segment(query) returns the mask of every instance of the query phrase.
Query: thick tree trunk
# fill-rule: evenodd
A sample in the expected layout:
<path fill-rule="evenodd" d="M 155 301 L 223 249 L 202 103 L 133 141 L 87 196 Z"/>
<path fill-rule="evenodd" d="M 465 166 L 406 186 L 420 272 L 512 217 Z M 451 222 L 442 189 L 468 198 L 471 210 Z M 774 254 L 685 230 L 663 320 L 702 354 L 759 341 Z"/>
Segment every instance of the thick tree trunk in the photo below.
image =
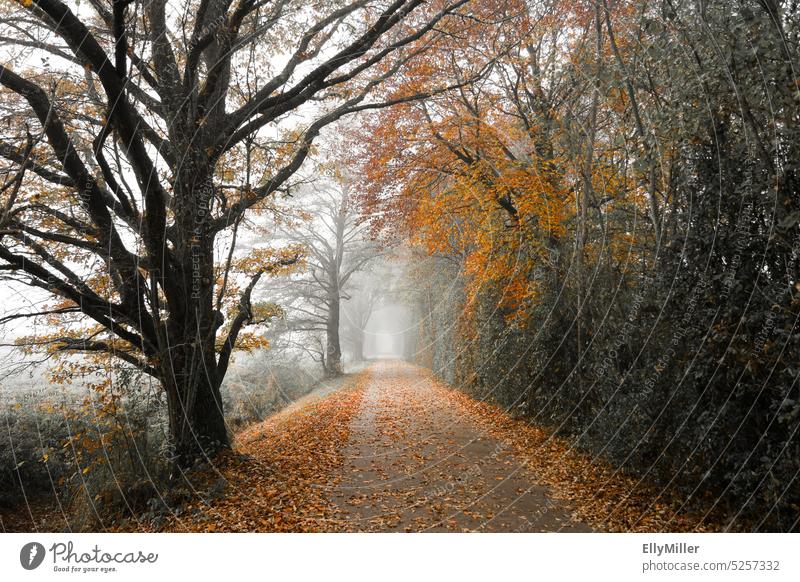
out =
<path fill-rule="evenodd" d="M 170 436 L 172 453 L 177 466 L 184 467 L 191 466 L 195 461 L 209 458 L 222 449 L 229 448 L 230 444 L 224 417 L 219 385 L 216 379 L 206 372 L 202 355 L 186 348 L 180 356 L 174 354 L 171 361 L 175 366 L 165 383 L 167 387 Z"/>
<path fill-rule="evenodd" d="M 326 359 L 327 363 L 326 369 L 329 376 L 337 376 L 342 374 L 341 353 L 341 346 L 339 334 L 340 314 L 340 299 L 338 293 L 331 293 L 329 300 L 329 306 L 326 327 L 326 349 L 327 355 Z"/>
<path fill-rule="evenodd" d="M 223 448 L 229 448 L 230 442 L 226 429 L 220 392 L 221 379 L 217 370 L 216 335 L 221 319 L 214 309 L 214 238 L 206 229 L 213 199 L 213 188 L 210 176 L 201 171 L 202 160 L 190 165 L 187 161 L 180 185 L 176 184 L 176 243 L 175 288 L 166 294 L 169 305 L 169 316 L 160 365 L 168 397 L 170 437 L 173 452 L 177 466 L 189 466 L 199 459 L 207 459 Z"/>

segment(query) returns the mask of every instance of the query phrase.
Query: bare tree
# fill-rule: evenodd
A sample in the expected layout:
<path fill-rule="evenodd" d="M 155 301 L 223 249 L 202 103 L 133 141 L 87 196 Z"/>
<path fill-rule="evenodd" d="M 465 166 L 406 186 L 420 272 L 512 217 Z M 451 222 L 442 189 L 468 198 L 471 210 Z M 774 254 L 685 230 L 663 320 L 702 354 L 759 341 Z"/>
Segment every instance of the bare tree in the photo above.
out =
<path fill-rule="evenodd" d="M 342 344 L 340 335 L 342 302 L 351 298 L 349 293 L 353 276 L 362 270 L 379 255 L 378 247 L 367 237 L 367 226 L 361 222 L 359 210 L 355 205 L 347 181 L 342 181 L 339 185 L 329 184 L 313 186 L 303 199 L 303 205 L 314 218 L 286 232 L 287 239 L 303 247 L 305 254 L 305 268 L 301 273 L 292 275 L 286 281 L 279 300 L 287 312 L 287 331 L 304 333 L 309 339 L 306 343 L 313 346 L 315 342 L 324 347 L 318 355 L 327 375 L 336 376 L 342 373 Z"/>
<path fill-rule="evenodd" d="M 340 330 L 341 339 L 346 351 L 348 347 L 354 362 L 362 362 L 364 358 L 364 349 L 366 342 L 366 329 L 373 314 L 383 298 L 385 291 L 385 281 L 380 278 L 383 273 L 374 274 L 375 267 L 373 265 L 371 276 L 357 276 L 348 292 L 349 298 L 342 303 Z"/>

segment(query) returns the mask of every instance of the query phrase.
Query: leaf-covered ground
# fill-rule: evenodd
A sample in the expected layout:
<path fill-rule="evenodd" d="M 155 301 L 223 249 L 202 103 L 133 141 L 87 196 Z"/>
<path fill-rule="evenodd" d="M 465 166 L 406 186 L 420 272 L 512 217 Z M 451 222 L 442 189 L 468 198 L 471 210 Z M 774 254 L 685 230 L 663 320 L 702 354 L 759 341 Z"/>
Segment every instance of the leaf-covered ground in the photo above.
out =
<path fill-rule="evenodd" d="M 500 531 L 508 532 L 539 531 L 590 531 L 589 527 L 573 518 L 565 504 L 552 498 L 546 488 L 536 483 L 508 444 L 490 434 L 491 424 L 463 410 L 456 392 L 445 388 L 420 369 L 397 362 L 376 364 L 366 388 L 359 415 L 355 418 L 345 453 L 345 462 L 335 501 L 347 515 L 346 528 L 350 531 Z"/>
<path fill-rule="evenodd" d="M 570 507 L 574 519 L 584 522 L 597 531 L 626 532 L 658 532 L 721 531 L 725 528 L 720 515 L 687 510 L 684 499 L 668 488 L 659 488 L 645 479 L 638 479 L 614 468 L 603 459 L 595 458 L 578 450 L 570 439 L 553 436 L 551 432 L 524 420 L 511 417 L 507 412 L 494 405 L 476 400 L 438 381 L 428 371 L 419 371 L 428 378 L 433 390 L 439 392 L 464 416 L 485 427 L 488 433 L 508 447 L 534 481 L 548 488 L 552 498 Z M 698 500 L 698 505 L 703 506 L 703 500 Z"/>
<path fill-rule="evenodd" d="M 213 465 L 200 474 L 189 477 L 193 487 L 171 493 L 171 502 L 183 495 L 186 501 L 164 517 L 138 522 L 130 521 L 121 528 L 142 531 L 208 532 L 306 532 L 335 531 L 343 528 L 338 510 L 330 501 L 330 491 L 336 487 L 339 477 L 334 469 L 343 463 L 342 451 L 349 436 L 351 420 L 359 409 L 365 376 L 358 376 L 332 392 L 318 392 L 297 402 L 279 413 L 237 435 L 234 452 L 221 455 Z"/>
<path fill-rule="evenodd" d="M 515 532 L 566 531 L 666 531 L 721 530 L 720 525 L 679 510 L 681 501 L 576 450 L 568 439 L 553 437 L 548 431 L 515 418 L 491 404 L 480 402 L 436 379 L 430 372 L 401 362 L 378 362 L 365 371 L 318 390 L 279 413 L 237 435 L 234 451 L 193 472 L 183 485 L 174 488 L 161 501 L 151 500 L 150 508 L 135 517 L 116 521 L 111 531 L 234 532 L 405 531 L 492 531 Z M 4 530 L 63 529 L 64 519 L 43 508 L 36 527 L 4 522 Z"/>

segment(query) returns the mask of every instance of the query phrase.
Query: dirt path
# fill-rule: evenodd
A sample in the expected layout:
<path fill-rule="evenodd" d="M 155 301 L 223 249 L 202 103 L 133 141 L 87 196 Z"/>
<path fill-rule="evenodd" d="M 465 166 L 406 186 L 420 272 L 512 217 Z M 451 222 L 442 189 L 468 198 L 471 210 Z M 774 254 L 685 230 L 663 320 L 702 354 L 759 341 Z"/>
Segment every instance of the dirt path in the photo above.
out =
<path fill-rule="evenodd" d="M 399 362 L 382 362 L 372 366 L 359 411 L 351 422 L 348 442 L 342 453 L 344 460 L 332 500 L 346 516 L 346 529 L 353 531 L 483 531 L 496 532 L 591 531 L 589 527 L 573 520 L 563 504 L 550 498 L 545 488 L 534 483 L 525 466 L 504 443 L 491 437 L 483 426 L 461 411 L 448 392 L 419 373 L 416 368 Z"/>

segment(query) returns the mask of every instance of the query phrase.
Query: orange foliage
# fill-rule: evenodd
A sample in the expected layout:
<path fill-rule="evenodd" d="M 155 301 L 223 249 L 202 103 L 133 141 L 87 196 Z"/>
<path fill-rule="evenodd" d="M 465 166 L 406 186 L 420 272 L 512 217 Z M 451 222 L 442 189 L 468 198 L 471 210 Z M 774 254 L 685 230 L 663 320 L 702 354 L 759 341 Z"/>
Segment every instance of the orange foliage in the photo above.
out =
<path fill-rule="evenodd" d="M 551 155 L 541 155 L 536 151 L 537 127 L 526 130 L 517 126 L 512 116 L 502 113 L 501 95 L 489 86 L 445 95 L 425 103 L 417 103 L 392 109 L 375 116 L 358 138 L 366 141 L 365 154 L 359 161 L 365 185 L 364 203 L 380 219 L 377 228 L 394 228 L 394 234 L 406 237 L 430 254 L 461 256 L 468 281 L 468 305 L 483 288 L 496 286 L 502 290 L 502 305 L 510 319 L 523 312 L 537 294 L 531 273 L 537 262 L 547 253 L 546 242 L 563 236 L 574 200 L 562 168 L 563 161 Z"/>
<path fill-rule="evenodd" d="M 531 73 L 531 49 L 547 45 L 551 60 L 568 64 L 589 80 L 597 68 L 594 3 L 562 3 L 534 16 L 532 8 L 513 2 L 493 3 L 495 19 L 484 13 L 478 24 L 454 35 L 452 45 L 433 52 L 408 80 L 415 90 L 437 76 L 465 80 L 464 55 L 489 47 L 497 59 L 479 81 L 427 99 L 375 113 L 351 137 L 351 155 L 362 179 L 362 202 L 373 220 L 373 229 L 385 236 L 405 239 L 429 254 L 460 258 L 466 278 L 467 310 L 482 291 L 494 292 L 507 319 L 522 324 L 538 296 L 536 269 L 546 265 L 553 250 L 573 245 L 569 235 L 577 232 L 579 204 L 587 165 L 594 206 L 606 213 L 623 204 L 642 212 L 647 204 L 625 160 L 628 151 L 619 134 L 605 133 L 602 125 L 626 109 L 623 90 L 601 91 L 599 121 L 589 162 L 586 158 L 586 130 L 572 108 L 547 95 L 543 73 Z M 603 232 L 604 242 L 620 262 L 631 263 L 628 253 L 634 236 L 629 233 Z M 587 92 L 583 102 L 591 102 L 593 84 L 585 81 L 579 90 Z M 592 243 L 585 238 L 580 252 L 592 258 Z M 607 41 L 600 50 L 603 59 L 611 58 Z M 621 17 L 631 17 L 631 9 L 619 9 Z M 500 23 L 500 13 L 508 17 Z"/>

